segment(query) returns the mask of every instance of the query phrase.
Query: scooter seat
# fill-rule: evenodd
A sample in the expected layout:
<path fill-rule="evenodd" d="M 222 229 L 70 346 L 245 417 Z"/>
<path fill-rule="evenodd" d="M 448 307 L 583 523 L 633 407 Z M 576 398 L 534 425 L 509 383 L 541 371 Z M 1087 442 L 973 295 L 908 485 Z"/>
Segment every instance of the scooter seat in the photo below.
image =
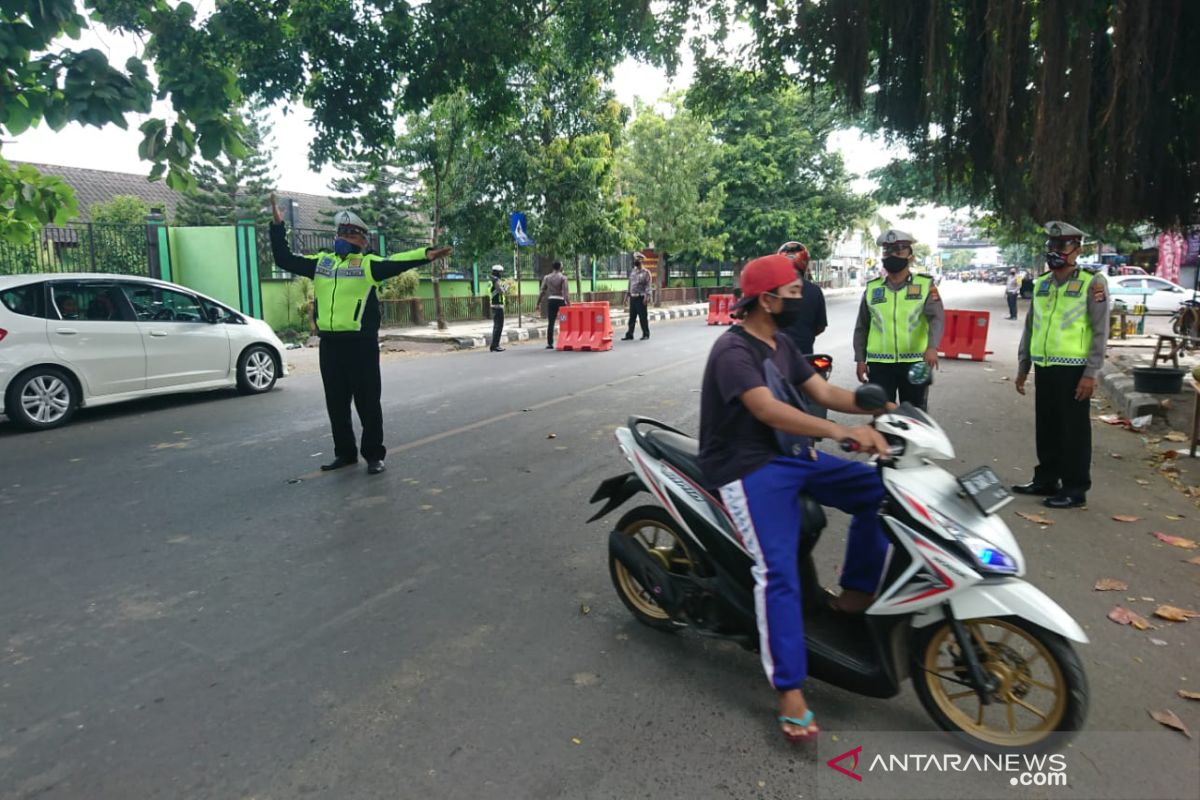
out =
<path fill-rule="evenodd" d="M 646 431 L 645 438 L 658 452 L 659 456 L 668 462 L 689 478 L 701 486 L 707 485 L 698 461 L 699 444 L 697 439 L 668 430 L 656 428 Z"/>

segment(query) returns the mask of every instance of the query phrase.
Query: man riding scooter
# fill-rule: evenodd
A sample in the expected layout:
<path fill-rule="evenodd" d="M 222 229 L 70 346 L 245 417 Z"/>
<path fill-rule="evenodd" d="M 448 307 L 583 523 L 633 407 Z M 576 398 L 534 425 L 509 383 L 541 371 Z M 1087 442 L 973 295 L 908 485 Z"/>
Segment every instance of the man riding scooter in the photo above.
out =
<path fill-rule="evenodd" d="M 861 612 L 870 605 L 880 578 L 889 546 L 877 516 L 884 489 L 877 470 L 865 463 L 849 461 L 818 451 L 811 445 L 814 436 L 852 442 L 865 453 L 888 453 L 886 440 L 870 426 L 849 427 L 802 412 L 793 386 L 828 408 L 846 413 L 870 413 L 858 407 L 851 392 L 828 384 L 814 371 L 790 339 L 782 333 L 802 307 L 803 284 L 789 258 L 778 254 L 752 260 L 741 273 L 742 296 L 733 309 L 744 321 L 719 337 L 710 353 L 701 388 L 700 463 L 708 483 L 717 488 L 744 545 L 754 559 L 755 601 L 764 671 L 779 695 L 779 724 L 790 741 L 805 741 L 819 732 L 800 689 L 808 673 L 797 554 L 801 535 L 801 491 L 823 505 L 835 507 L 853 515 L 841 579 L 842 593 L 831 601 L 834 608 L 845 613 Z"/>

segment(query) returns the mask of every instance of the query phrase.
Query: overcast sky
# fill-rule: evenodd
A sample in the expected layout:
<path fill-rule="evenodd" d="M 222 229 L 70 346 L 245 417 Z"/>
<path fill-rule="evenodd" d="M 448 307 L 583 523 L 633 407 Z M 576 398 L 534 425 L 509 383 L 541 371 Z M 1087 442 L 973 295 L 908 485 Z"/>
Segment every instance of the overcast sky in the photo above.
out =
<path fill-rule="evenodd" d="M 4 145 L 3 153 L 6 159 L 133 173 L 147 174 L 151 165 L 138 159 L 137 149 L 141 136 L 137 129 L 146 117 L 130 114 L 128 131 L 110 125 L 102 129 L 72 123 L 58 133 L 44 127 L 30 130 Z M 327 194 L 329 181 L 338 174 L 334 169 L 313 172 L 308 165 L 308 151 L 312 136 L 306 109 L 294 106 L 286 116 L 281 107 L 271 111 L 275 142 L 274 163 L 280 189 L 317 194 Z M 691 79 L 691 53 L 685 48 L 682 65 L 674 80 L 669 80 L 660 69 L 628 60 L 616 69 L 612 86 L 619 100 L 632 107 L 635 96 L 647 102 L 656 100 L 668 91 L 687 88 Z M 896 154 L 880 141 L 864 139 L 855 131 L 843 131 L 833 136 L 830 143 L 841 152 L 850 171 L 859 177 L 888 162 Z M 89 30 L 75 47 L 96 47 L 106 52 L 113 63 L 122 63 L 136 51 L 136 40 L 107 32 L 101 35 Z M 899 227 L 908 230 L 920 241 L 935 242 L 938 211 L 924 208 L 916 220 L 900 220 L 901 209 L 885 208 L 880 211 Z M 861 177 L 852 185 L 857 191 L 869 191 L 873 184 Z M 154 111 L 160 116 L 169 116 L 169 108 L 160 103 Z"/>

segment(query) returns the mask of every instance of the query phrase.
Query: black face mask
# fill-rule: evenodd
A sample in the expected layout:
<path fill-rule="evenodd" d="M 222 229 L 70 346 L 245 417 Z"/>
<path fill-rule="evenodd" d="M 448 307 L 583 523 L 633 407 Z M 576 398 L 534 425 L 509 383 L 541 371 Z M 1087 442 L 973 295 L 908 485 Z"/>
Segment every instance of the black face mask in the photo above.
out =
<path fill-rule="evenodd" d="M 803 312 L 803 298 L 791 297 L 781 297 L 782 307 L 780 311 L 774 313 L 774 317 L 777 327 L 781 328 L 785 328 L 789 327 L 799 320 Z"/>
<path fill-rule="evenodd" d="M 887 256 L 883 258 L 883 268 L 890 274 L 894 274 L 898 273 L 907 267 L 910 261 L 907 258 L 899 256 Z"/>
<path fill-rule="evenodd" d="M 1068 266 L 1068 262 L 1066 257 L 1060 253 L 1054 251 L 1046 252 L 1046 265 L 1052 269 L 1059 269 Z"/>

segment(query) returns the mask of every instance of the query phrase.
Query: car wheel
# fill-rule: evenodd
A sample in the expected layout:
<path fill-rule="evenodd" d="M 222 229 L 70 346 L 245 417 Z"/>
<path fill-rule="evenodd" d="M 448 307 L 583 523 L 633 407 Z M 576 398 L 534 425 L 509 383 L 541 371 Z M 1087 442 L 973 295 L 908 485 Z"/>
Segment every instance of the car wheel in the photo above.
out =
<path fill-rule="evenodd" d="M 257 394 L 264 393 L 272 389 L 276 382 L 279 370 L 275 355 L 269 348 L 261 345 L 254 345 L 246 350 L 239 359 L 237 377 L 238 389 L 244 394 Z"/>
<path fill-rule="evenodd" d="M 60 368 L 47 366 L 33 368 L 18 376 L 8 387 L 5 405 L 8 416 L 18 426 L 31 430 L 47 430 L 63 425 L 72 417 L 79 403 L 79 393 L 71 376 Z"/>

